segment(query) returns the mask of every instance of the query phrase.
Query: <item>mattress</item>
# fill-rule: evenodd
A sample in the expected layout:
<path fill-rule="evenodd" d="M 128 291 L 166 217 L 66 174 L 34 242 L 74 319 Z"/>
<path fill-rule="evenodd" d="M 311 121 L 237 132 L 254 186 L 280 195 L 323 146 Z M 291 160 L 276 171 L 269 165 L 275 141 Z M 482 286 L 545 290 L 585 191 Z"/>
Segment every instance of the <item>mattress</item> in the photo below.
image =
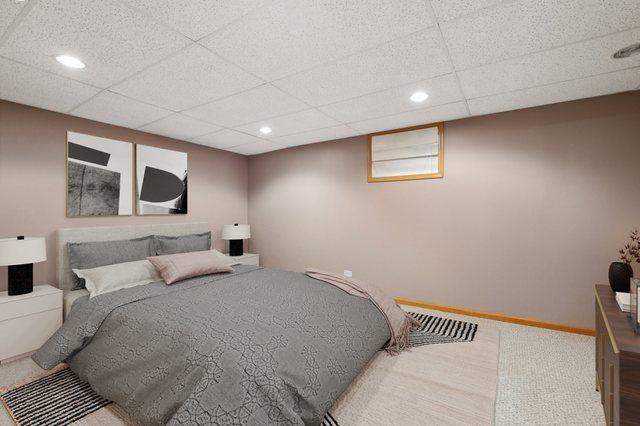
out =
<path fill-rule="evenodd" d="M 89 295 L 89 292 L 85 289 L 80 289 L 78 290 L 65 291 L 63 295 L 63 306 L 64 316 L 65 320 L 70 311 L 73 304 L 77 299 L 84 296 Z"/>

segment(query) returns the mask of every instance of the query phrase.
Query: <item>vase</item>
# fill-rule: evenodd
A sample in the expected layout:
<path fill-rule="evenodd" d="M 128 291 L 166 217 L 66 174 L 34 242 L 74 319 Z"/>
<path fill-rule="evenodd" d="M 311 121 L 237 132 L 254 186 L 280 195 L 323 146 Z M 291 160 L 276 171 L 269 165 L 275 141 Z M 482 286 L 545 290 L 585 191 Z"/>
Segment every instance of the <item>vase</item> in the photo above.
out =
<path fill-rule="evenodd" d="M 633 276 L 633 271 L 632 267 L 628 263 L 620 262 L 614 262 L 610 264 L 609 273 L 609 282 L 611 287 L 614 292 L 622 292 L 629 293 L 630 289 L 630 280 Z"/>

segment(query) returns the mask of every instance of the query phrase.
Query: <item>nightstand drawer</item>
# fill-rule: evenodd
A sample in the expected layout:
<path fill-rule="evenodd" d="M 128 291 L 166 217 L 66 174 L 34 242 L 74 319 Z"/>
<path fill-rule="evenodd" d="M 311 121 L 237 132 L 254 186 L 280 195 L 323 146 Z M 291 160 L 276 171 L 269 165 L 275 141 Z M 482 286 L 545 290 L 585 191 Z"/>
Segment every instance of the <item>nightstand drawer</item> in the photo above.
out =
<path fill-rule="evenodd" d="M 29 315 L 0 322 L 0 361 L 8 359 L 37 350 L 44 344 L 47 340 L 62 324 L 62 309 L 58 307 L 57 309 L 52 310 Z"/>
<path fill-rule="evenodd" d="M 231 258 L 236 262 L 239 264 L 246 265 L 260 266 L 260 258 L 259 254 L 253 253 L 244 253 L 243 255 L 237 256 L 232 256 Z M 227 256 L 229 255 L 225 253 Z"/>
<path fill-rule="evenodd" d="M 253 256 L 244 256 L 240 259 L 238 259 L 238 262 L 244 265 L 250 265 L 259 266 L 259 255 L 255 255 Z"/>
<path fill-rule="evenodd" d="M 56 292 L 54 293 L 25 298 L 18 299 L 14 301 L 10 300 L 1 304 L 0 315 L 0 322 L 36 313 L 50 310 L 60 308 L 62 303 L 62 292 Z"/>

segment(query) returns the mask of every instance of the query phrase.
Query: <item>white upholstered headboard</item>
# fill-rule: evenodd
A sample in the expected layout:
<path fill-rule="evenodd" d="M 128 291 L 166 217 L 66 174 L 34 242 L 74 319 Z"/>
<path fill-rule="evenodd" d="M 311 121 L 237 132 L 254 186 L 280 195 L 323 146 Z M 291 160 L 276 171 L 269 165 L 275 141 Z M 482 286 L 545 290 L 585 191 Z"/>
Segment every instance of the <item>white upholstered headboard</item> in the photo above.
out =
<path fill-rule="evenodd" d="M 198 222 L 194 223 L 153 224 L 143 225 L 114 226 L 104 227 L 69 228 L 57 230 L 56 234 L 57 268 L 57 276 L 59 288 L 63 290 L 69 290 L 73 288 L 73 283 L 68 260 L 67 243 L 72 242 L 108 241 L 128 239 L 142 237 L 153 234 L 175 236 L 196 233 L 200 233 L 210 231 L 209 223 L 204 222 Z"/>

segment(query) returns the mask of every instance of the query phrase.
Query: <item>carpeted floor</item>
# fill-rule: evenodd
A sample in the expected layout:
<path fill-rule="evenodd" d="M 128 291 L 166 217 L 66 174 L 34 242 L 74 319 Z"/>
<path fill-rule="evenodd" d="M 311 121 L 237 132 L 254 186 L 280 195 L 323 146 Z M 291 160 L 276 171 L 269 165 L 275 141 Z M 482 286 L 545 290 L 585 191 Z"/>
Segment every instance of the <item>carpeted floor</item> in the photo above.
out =
<path fill-rule="evenodd" d="M 565 333 L 427 310 L 411 307 L 412 310 L 474 322 L 500 331 L 500 350 L 498 390 L 495 412 L 495 424 L 500 425 L 604 425 L 604 420 L 598 394 L 594 388 L 594 363 L 593 350 L 594 342 L 592 337 Z M 43 371 L 27 358 L 0 366 L 0 387 L 20 381 L 27 375 Z M 13 424 L 7 413 L 0 406 L 0 426 Z"/>

